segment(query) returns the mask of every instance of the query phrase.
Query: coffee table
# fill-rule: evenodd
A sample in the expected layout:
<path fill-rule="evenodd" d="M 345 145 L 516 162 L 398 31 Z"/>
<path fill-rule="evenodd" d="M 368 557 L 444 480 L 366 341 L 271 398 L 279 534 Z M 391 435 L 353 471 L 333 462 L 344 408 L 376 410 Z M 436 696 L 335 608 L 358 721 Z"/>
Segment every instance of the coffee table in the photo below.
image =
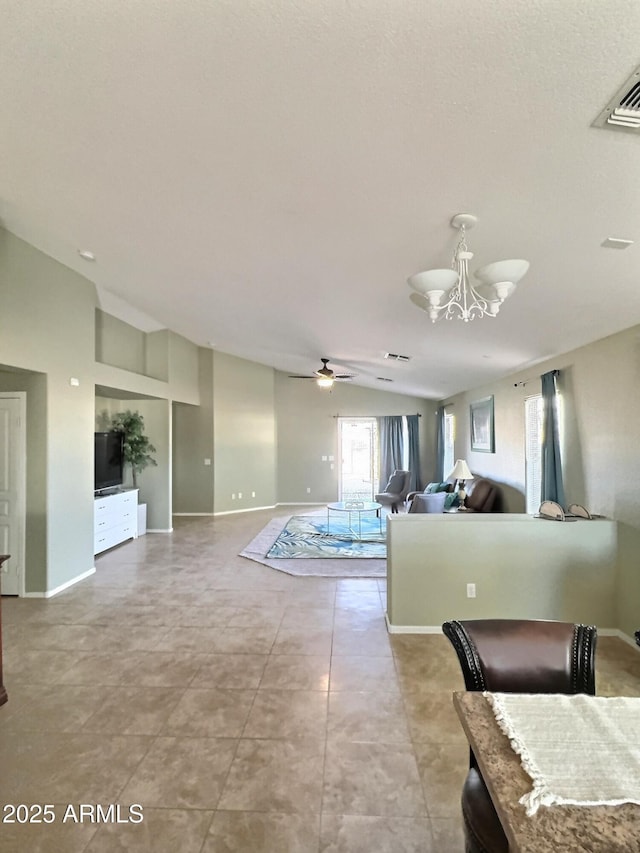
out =
<path fill-rule="evenodd" d="M 349 513 L 348 522 L 348 529 L 355 539 L 362 539 L 361 526 L 361 517 L 363 512 L 376 512 L 379 520 L 379 531 L 382 536 L 382 518 L 379 512 L 381 508 L 382 504 L 372 501 L 340 501 L 327 504 L 327 533 L 330 533 L 330 515 L 331 511 L 345 513 Z M 357 514 L 357 529 L 355 529 L 352 523 L 352 514 Z"/>

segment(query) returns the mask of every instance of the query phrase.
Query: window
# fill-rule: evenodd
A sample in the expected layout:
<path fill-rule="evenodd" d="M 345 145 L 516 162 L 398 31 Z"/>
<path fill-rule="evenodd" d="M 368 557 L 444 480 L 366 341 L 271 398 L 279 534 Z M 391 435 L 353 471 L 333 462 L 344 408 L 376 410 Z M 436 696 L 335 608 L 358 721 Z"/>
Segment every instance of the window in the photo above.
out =
<path fill-rule="evenodd" d="M 443 461 L 443 477 L 447 477 L 449 473 L 453 470 L 454 464 L 454 452 L 455 430 L 455 424 L 454 415 L 445 412 L 444 419 L 444 438 Z"/>
<path fill-rule="evenodd" d="M 541 501 L 542 461 L 543 400 L 541 394 L 526 398 L 525 403 L 525 476 L 526 512 L 532 514 L 538 511 Z"/>

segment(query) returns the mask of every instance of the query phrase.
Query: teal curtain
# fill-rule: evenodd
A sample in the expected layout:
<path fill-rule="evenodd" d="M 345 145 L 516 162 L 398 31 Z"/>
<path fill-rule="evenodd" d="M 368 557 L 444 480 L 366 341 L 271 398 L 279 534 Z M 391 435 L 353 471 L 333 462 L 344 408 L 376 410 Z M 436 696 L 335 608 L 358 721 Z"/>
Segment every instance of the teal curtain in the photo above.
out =
<path fill-rule="evenodd" d="M 440 406 L 437 410 L 436 415 L 437 419 L 436 432 L 436 478 L 438 482 L 444 482 L 445 477 L 444 466 L 445 442 L 445 406 Z"/>
<path fill-rule="evenodd" d="M 557 369 L 541 375 L 543 406 L 542 459 L 541 501 L 550 500 L 565 508 L 565 498 L 560 450 L 560 442 L 558 412 L 557 378 L 560 373 Z"/>
<path fill-rule="evenodd" d="M 380 449 L 380 486 L 379 491 L 383 492 L 392 473 L 397 469 L 402 469 L 403 448 L 402 423 L 402 416 L 382 416 L 377 418 Z"/>
<path fill-rule="evenodd" d="M 419 441 L 419 414 L 407 416 L 408 450 L 408 469 L 411 473 L 409 491 L 421 491 L 420 464 Z"/>

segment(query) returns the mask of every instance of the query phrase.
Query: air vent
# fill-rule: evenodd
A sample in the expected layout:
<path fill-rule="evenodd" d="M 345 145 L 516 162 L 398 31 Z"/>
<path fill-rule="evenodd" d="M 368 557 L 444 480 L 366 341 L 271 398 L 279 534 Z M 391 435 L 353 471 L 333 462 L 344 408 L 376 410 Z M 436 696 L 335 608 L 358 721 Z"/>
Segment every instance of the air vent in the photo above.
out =
<path fill-rule="evenodd" d="M 631 76 L 620 88 L 605 108 L 593 122 L 593 126 L 613 130 L 619 130 L 627 132 L 640 133 L 640 67 L 638 67 Z"/>
<path fill-rule="evenodd" d="M 409 356 L 392 353 L 388 353 L 383 354 L 385 359 L 399 361 L 406 362 L 410 361 L 411 357 Z"/>
<path fill-rule="evenodd" d="M 378 378 L 377 376 L 377 380 L 383 382 L 393 382 L 393 380 L 388 378 L 379 376 Z"/>

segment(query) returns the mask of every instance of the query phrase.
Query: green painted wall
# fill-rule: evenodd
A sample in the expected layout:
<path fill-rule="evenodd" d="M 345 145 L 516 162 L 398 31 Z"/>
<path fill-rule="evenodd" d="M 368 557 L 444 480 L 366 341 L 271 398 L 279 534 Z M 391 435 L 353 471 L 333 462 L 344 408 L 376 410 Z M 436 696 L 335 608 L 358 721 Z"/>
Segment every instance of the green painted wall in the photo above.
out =
<path fill-rule="evenodd" d="M 277 501 L 276 482 L 276 417 L 274 395 L 274 372 L 271 368 L 215 351 L 213 357 L 214 466 L 214 509 L 216 513 L 234 511 L 263 506 L 273 506 Z"/>
<path fill-rule="evenodd" d="M 213 424 L 214 420 L 213 403 L 213 354 L 211 350 L 201 348 L 198 355 L 199 407 L 177 403 L 173 404 L 173 453 L 172 468 L 173 509 L 174 513 L 212 514 L 214 510 L 214 447 Z M 211 465 L 205 465 L 205 459 L 210 459 Z"/>
<path fill-rule="evenodd" d="M 96 337 L 95 360 L 99 362 L 140 374 L 145 374 L 145 333 L 139 330 L 117 318 L 97 309 L 95 314 L 96 320 Z"/>
<path fill-rule="evenodd" d="M 354 386 L 347 383 L 335 383 L 330 393 L 317 387 L 316 382 L 290 379 L 285 373 L 275 372 L 278 455 L 278 501 L 286 503 L 310 502 L 325 503 L 338 499 L 338 416 L 356 417 L 420 414 L 420 439 L 422 479 L 425 484 L 435 477 L 435 436 L 436 430 L 435 403 L 424 399 Z M 322 461 L 322 456 L 335 456 L 333 471 L 329 461 Z"/>
<path fill-rule="evenodd" d="M 388 523 L 388 619 L 395 628 L 436 627 L 451 619 L 496 618 L 553 619 L 591 624 L 610 629 L 616 627 L 616 568 L 618 552 L 618 527 L 615 522 L 604 520 L 559 524 L 519 514 L 408 514 L 394 516 Z M 476 583 L 476 598 L 468 598 L 465 591 L 468 583 Z"/>
<path fill-rule="evenodd" d="M 30 389 L 27 377 L 23 389 L 27 391 L 29 414 L 36 408 L 33 420 L 29 418 L 29 445 L 38 449 L 38 485 L 44 485 L 44 497 L 38 496 L 32 480 L 27 496 L 30 527 L 36 540 L 29 544 L 25 579 L 28 592 L 56 588 L 93 567 L 93 456 L 95 317 L 96 300 L 95 289 L 82 277 L 5 231 L 0 231 L 0 364 L 44 374 Z M 78 379 L 79 386 L 70 386 L 71 377 Z M 42 516 L 43 499 L 46 507 L 46 522 Z M 46 555 L 44 571 L 41 560 L 43 549 Z M 42 475 L 43 458 L 46 469 L 46 476 Z"/>

